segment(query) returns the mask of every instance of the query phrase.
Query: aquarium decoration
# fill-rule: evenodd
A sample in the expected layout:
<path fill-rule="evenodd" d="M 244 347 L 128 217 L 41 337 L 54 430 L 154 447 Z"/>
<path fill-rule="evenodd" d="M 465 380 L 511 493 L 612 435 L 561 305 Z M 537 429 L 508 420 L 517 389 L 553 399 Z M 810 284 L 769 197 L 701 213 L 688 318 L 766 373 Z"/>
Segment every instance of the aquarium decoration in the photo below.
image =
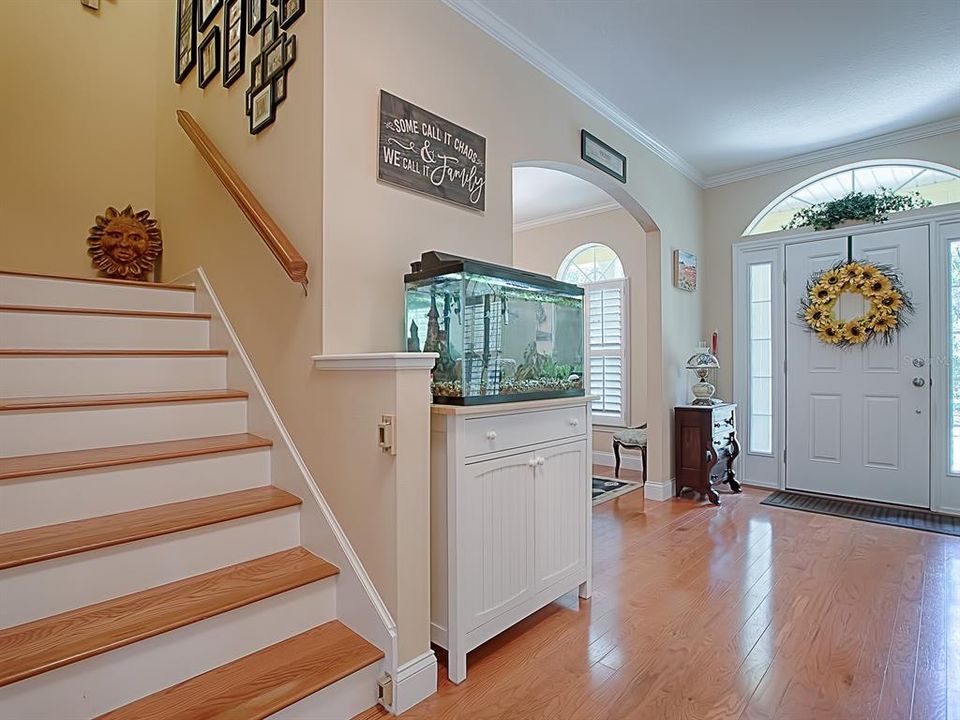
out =
<path fill-rule="evenodd" d="M 542 275 L 434 251 L 423 254 L 405 277 L 405 312 L 406 350 L 413 352 L 434 352 L 439 355 L 433 371 L 432 388 L 435 403 L 463 405 L 583 395 L 583 288 Z"/>

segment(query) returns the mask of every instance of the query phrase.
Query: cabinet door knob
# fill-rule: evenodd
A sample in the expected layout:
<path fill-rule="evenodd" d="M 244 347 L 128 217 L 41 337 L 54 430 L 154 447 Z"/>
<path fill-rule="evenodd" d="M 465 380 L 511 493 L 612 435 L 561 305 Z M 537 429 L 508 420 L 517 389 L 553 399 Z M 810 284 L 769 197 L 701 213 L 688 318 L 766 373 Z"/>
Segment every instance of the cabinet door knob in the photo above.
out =
<path fill-rule="evenodd" d="M 534 457 L 535 458 L 530 458 L 528 461 L 528 465 L 531 467 L 536 467 L 538 464 L 538 458 Z"/>
<path fill-rule="evenodd" d="M 542 466 L 545 462 L 545 458 L 541 456 L 536 458 L 536 463 L 538 466 Z"/>
<path fill-rule="evenodd" d="M 496 439 L 497 435 L 496 431 L 491 430 L 487 432 L 485 436 L 488 440 L 492 441 Z"/>
<path fill-rule="evenodd" d="M 579 425 L 579 419 L 575 418 L 572 418 L 569 420 L 569 424 L 574 427 L 575 427 Z"/>

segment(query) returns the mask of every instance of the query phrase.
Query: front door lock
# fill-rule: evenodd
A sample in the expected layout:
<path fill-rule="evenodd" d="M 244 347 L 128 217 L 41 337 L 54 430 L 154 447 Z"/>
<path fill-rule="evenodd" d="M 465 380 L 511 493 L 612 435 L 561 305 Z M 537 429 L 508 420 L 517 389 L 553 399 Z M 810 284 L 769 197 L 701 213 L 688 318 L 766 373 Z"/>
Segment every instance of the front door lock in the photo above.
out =
<path fill-rule="evenodd" d="M 914 358 L 912 361 L 913 366 L 917 368 L 921 368 L 924 367 L 925 363 L 923 359 L 921 358 Z"/>
<path fill-rule="evenodd" d="M 917 387 L 924 387 L 925 383 L 925 379 L 921 377 L 916 377 L 912 379 L 912 384 Z"/>

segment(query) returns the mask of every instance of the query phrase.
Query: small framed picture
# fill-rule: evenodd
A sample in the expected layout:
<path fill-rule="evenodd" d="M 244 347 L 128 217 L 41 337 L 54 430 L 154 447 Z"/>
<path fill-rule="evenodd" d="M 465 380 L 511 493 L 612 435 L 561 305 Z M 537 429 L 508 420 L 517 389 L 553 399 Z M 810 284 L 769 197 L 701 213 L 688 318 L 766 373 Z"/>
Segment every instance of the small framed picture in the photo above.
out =
<path fill-rule="evenodd" d="M 274 11 L 265 19 L 261 31 L 261 44 L 260 42 L 261 51 L 267 48 L 276 40 L 278 33 L 278 28 L 277 13 Z"/>
<path fill-rule="evenodd" d="M 195 0 L 177 0 L 177 36 L 175 60 L 175 80 L 179 85 L 184 80 L 196 63 L 196 15 Z"/>
<path fill-rule="evenodd" d="M 273 92 L 274 87 L 273 83 L 268 83 L 261 88 L 255 91 L 251 99 L 250 133 L 255 135 L 275 121 L 275 105 Z"/>
<path fill-rule="evenodd" d="M 201 41 L 198 51 L 199 61 L 198 84 L 201 89 L 207 86 L 220 71 L 220 55 L 221 47 L 220 28 L 215 26 Z"/>
<path fill-rule="evenodd" d="M 286 99 L 287 74 L 284 70 L 276 76 L 273 81 L 274 87 L 274 101 L 275 105 L 279 105 Z"/>
<path fill-rule="evenodd" d="M 251 116 L 252 106 L 252 97 L 254 92 L 254 88 L 250 87 L 245 92 L 245 113 L 247 116 Z"/>
<path fill-rule="evenodd" d="M 279 20 L 281 28 L 286 29 L 290 27 L 305 11 L 306 0 L 280 0 L 279 9 Z"/>
<path fill-rule="evenodd" d="M 286 67 L 286 54 L 285 56 L 286 45 L 282 37 L 276 39 L 272 45 L 264 50 L 262 55 L 265 68 L 265 73 L 263 79 L 264 82 L 273 78 Z"/>
<path fill-rule="evenodd" d="M 198 29 L 202 33 L 213 21 L 222 5 L 223 0 L 199 0 L 198 13 Z"/>
<path fill-rule="evenodd" d="M 266 14 L 266 0 L 244 0 L 247 4 L 248 28 L 249 35 L 255 35 L 260 29 L 264 21 Z"/>
<path fill-rule="evenodd" d="M 696 290 L 697 284 L 697 258 L 695 254 L 691 252 L 682 250 L 674 250 L 673 254 L 674 258 L 674 285 L 679 289 L 692 292 Z"/>
<path fill-rule="evenodd" d="M 264 83 L 264 78 L 262 70 L 263 66 L 263 55 L 259 55 L 251 62 L 251 88 L 260 88 Z"/>
<path fill-rule="evenodd" d="M 286 48 L 285 52 L 286 56 L 286 65 L 288 66 L 296 60 L 296 36 L 290 34 L 286 41 Z"/>
<path fill-rule="evenodd" d="M 244 5 L 247 0 L 225 0 L 225 23 L 224 34 L 226 39 L 224 43 L 223 54 L 223 70 L 222 83 L 224 87 L 230 87 L 237 79 L 243 75 L 245 68 L 245 52 L 246 38 L 244 25 L 245 21 Z"/>

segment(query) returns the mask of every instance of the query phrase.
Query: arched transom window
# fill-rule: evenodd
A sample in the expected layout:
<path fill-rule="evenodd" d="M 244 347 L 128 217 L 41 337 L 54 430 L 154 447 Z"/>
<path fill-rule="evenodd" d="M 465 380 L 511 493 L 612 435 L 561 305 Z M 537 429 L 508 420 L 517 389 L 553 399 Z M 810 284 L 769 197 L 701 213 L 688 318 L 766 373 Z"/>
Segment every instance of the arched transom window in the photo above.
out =
<path fill-rule="evenodd" d="M 615 251 L 605 245 L 597 243 L 590 243 L 578 247 L 568 254 L 561 264 L 557 277 L 562 281 L 580 285 L 616 279 L 624 277 L 623 266 Z"/>
<path fill-rule="evenodd" d="M 960 202 L 960 171 L 944 165 L 916 160 L 883 160 L 857 163 L 836 168 L 807 179 L 779 196 L 756 216 L 743 235 L 752 235 L 780 230 L 790 221 L 798 210 L 819 203 L 832 201 L 853 192 L 871 193 L 883 188 L 898 194 L 917 192 L 933 205 Z"/>

